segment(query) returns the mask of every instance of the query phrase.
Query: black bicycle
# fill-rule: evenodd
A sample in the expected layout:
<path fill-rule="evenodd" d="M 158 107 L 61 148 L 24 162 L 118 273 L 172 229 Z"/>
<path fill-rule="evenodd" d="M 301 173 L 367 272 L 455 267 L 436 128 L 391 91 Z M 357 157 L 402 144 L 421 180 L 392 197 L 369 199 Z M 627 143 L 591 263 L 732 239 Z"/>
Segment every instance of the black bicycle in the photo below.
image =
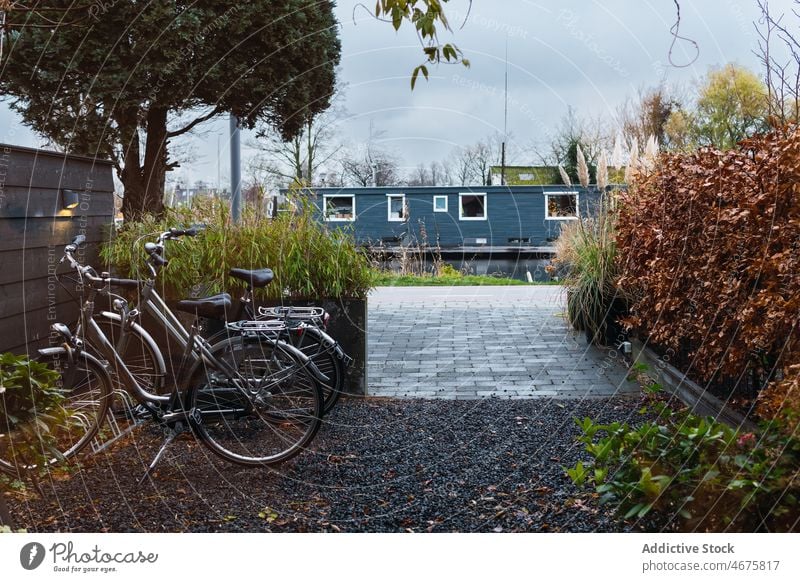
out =
<path fill-rule="evenodd" d="M 63 457 L 71 457 L 90 443 L 106 418 L 116 382 L 139 403 L 138 414 L 163 426 L 167 435 L 145 476 L 153 469 L 170 443 L 182 432 L 191 431 L 202 443 L 224 459 L 244 465 L 272 465 L 290 459 L 306 448 L 320 429 L 323 410 L 322 382 L 329 381 L 299 349 L 276 338 L 286 326 L 276 321 L 228 323 L 229 336 L 213 345 L 199 335 L 195 326 L 187 330 L 154 289 L 159 270 L 166 265 L 163 242 L 197 234 L 194 229 L 171 229 L 145 245 L 150 276 L 144 280 L 120 279 L 97 273 L 91 266 L 83 266 L 72 256 L 85 239 L 81 235 L 66 247 L 61 262 L 68 261 L 88 295 L 81 308 L 80 320 L 74 334 L 65 324 L 54 324 L 51 329 L 62 338 L 62 346 L 40 350 L 40 360 L 59 372 L 65 407 L 76 421 L 59 437 L 58 448 Z M 136 289 L 140 295 L 140 304 L 183 350 L 177 381 L 168 394 L 154 393 L 152 383 L 142 382 L 123 356 L 127 342 L 149 348 L 151 359 L 164 361 L 152 337 L 135 321 L 139 309 L 130 309 L 124 299 L 111 293 L 112 288 Z M 95 302 L 99 294 L 111 296 L 119 313 L 102 312 L 96 317 Z M 213 302 L 218 316 L 231 306 L 224 301 Z M 108 337 L 102 327 L 118 330 L 118 337 Z M 0 467 L 11 468 L 14 464 L 0 459 Z"/>

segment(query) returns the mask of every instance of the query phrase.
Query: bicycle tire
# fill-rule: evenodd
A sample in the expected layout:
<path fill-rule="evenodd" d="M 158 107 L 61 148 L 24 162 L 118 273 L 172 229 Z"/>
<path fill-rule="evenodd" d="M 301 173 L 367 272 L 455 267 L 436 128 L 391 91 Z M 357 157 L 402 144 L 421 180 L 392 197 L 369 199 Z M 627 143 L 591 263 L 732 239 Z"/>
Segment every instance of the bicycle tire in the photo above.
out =
<path fill-rule="evenodd" d="M 69 426 L 56 426 L 54 435 L 59 456 L 53 456 L 47 464 L 52 465 L 74 456 L 89 444 L 97 434 L 106 417 L 113 395 L 112 381 L 108 372 L 98 359 L 85 352 L 75 356 L 76 361 L 72 369 L 67 365 L 68 355 L 66 348 L 49 348 L 46 353 L 38 356 L 35 360 L 46 365 L 61 375 L 60 389 L 64 397 L 63 405 L 71 421 Z M 35 469 L 38 465 L 14 462 L 14 432 L 6 435 L 8 444 L 4 452 L 4 458 L 0 458 L 0 468 L 11 474 L 18 475 L 20 469 L 26 470 Z M 72 378 L 70 385 L 66 387 L 67 378 Z M 5 455 L 11 449 L 10 457 Z"/>
<path fill-rule="evenodd" d="M 282 340 L 296 347 L 312 360 L 317 367 L 330 380 L 322 383 L 324 401 L 323 414 L 328 414 L 333 408 L 344 390 L 345 376 L 345 368 L 342 362 L 336 355 L 331 345 L 321 339 L 325 333 L 315 327 L 306 328 L 300 341 L 296 341 L 291 337 L 292 329 L 286 330 L 281 337 Z M 224 339 L 229 339 L 234 336 L 228 330 L 224 329 L 212 335 L 208 341 L 213 345 Z M 322 349 L 318 349 L 321 343 Z M 313 338 L 312 342 L 307 340 Z"/>
<path fill-rule="evenodd" d="M 323 382 L 324 408 L 325 416 L 333 409 L 344 389 L 345 371 L 343 363 L 336 355 L 331 346 L 327 346 L 322 332 L 315 327 L 308 327 L 304 332 L 301 339 L 296 345 L 316 365 L 320 372 L 329 378 L 329 382 Z"/>
<path fill-rule="evenodd" d="M 211 352 L 216 359 L 223 359 L 243 376 L 250 379 L 247 387 L 249 394 L 245 395 L 233 385 L 225 374 L 201 365 L 192 376 L 186 398 L 186 408 L 200 416 L 201 420 L 194 423 L 194 429 L 201 442 L 227 461 L 248 466 L 272 466 L 290 459 L 306 449 L 320 428 L 324 405 L 324 398 L 320 382 L 284 342 L 254 336 L 248 337 L 238 336 L 212 345 Z M 291 408 L 278 409 L 282 404 Z"/>

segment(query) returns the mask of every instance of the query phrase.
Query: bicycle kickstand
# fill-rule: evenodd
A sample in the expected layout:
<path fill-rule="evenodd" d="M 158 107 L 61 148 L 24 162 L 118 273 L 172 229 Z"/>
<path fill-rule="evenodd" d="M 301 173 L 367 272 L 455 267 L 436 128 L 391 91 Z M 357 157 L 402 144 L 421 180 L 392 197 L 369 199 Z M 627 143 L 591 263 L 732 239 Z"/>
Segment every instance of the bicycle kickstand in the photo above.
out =
<path fill-rule="evenodd" d="M 162 457 L 166 449 L 182 431 L 182 428 L 178 422 L 175 426 L 168 429 L 165 439 L 156 455 L 146 471 L 137 484 L 142 484 L 150 475 Z"/>

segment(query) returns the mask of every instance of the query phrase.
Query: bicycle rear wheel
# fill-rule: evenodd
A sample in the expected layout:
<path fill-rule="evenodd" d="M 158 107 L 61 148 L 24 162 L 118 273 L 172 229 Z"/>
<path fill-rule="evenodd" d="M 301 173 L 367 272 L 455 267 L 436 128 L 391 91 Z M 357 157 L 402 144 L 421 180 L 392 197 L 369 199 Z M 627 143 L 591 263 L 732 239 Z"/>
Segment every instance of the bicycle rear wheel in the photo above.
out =
<path fill-rule="evenodd" d="M 68 352 L 62 348 L 52 348 L 34 360 L 59 374 L 58 390 L 63 398 L 59 405 L 64 411 L 59 415 L 64 421 L 53 425 L 45 418 L 46 432 L 44 426 L 29 423 L 12 430 L 7 426 L 0 428 L 0 432 L 5 432 L 0 443 L 0 468 L 13 474 L 36 468 L 37 464 L 31 460 L 32 456 L 49 458 L 47 464 L 53 464 L 73 456 L 89 444 L 97 434 L 106 416 L 113 394 L 112 382 L 107 371 L 97 359 L 84 352 L 77 356 L 73 365 L 68 364 Z"/>
<path fill-rule="evenodd" d="M 214 452 L 229 461 L 244 465 L 273 465 L 288 460 L 306 449 L 321 426 L 324 398 L 321 385 L 308 368 L 285 343 L 257 337 L 236 337 L 223 341 L 210 349 L 216 360 L 223 360 L 238 372 L 238 381 L 217 369 L 202 366 L 193 377 L 187 395 L 187 409 L 196 411 L 201 419 L 195 427 L 198 437 Z"/>

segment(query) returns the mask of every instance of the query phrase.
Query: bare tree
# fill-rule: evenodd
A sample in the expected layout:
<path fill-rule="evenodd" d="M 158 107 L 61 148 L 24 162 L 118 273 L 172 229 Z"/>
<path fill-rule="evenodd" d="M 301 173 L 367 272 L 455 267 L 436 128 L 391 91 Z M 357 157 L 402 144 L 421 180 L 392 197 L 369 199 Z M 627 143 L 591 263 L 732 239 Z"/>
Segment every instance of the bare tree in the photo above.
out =
<path fill-rule="evenodd" d="M 429 186 L 431 181 L 430 174 L 424 163 L 420 163 L 410 172 L 406 180 L 406 185 L 411 186 Z"/>
<path fill-rule="evenodd" d="M 790 30 L 790 26 L 784 22 L 785 14 L 776 17 L 770 11 L 768 0 L 758 0 L 761 16 L 755 26 L 759 37 L 758 50 L 754 51 L 761 61 L 764 68 L 765 82 L 768 90 L 769 118 L 770 124 L 774 126 L 784 126 L 788 124 L 800 122 L 800 41 Z M 795 0 L 796 9 L 792 10 L 793 15 L 800 21 L 800 1 Z M 784 52 L 778 51 L 777 47 L 782 47 Z"/>
<path fill-rule="evenodd" d="M 432 186 L 438 186 L 449 185 L 451 181 L 450 171 L 445 162 L 440 162 L 434 161 L 429 164 L 430 181 Z"/>
<path fill-rule="evenodd" d="M 663 85 L 645 90 L 639 90 L 637 98 L 633 100 L 629 99 L 619 108 L 617 116 L 619 127 L 626 143 L 633 143 L 634 138 L 639 144 L 645 144 L 651 135 L 656 137 L 659 144 L 665 144 L 669 141 L 666 126 L 671 115 L 676 112 L 682 110 L 681 100 L 674 95 L 674 90 L 672 91 Z"/>
<path fill-rule="evenodd" d="M 354 148 L 343 148 L 337 157 L 341 172 L 341 180 L 343 185 L 370 186 L 389 186 L 401 184 L 402 179 L 399 162 L 396 155 L 383 147 L 380 143 L 380 139 L 385 132 L 377 129 L 370 122 L 369 137 L 366 143 Z"/>
<path fill-rule="evenodd" d="M 363 186 L 390 186 L 399 184 L 401 180 L 398 162 L 392 154 L 379 148 L 373 144 L 368 143 L 366 147 L 353 150 L 344 150 L 339 158 L 342 172 L 342 183 L 348 185 Z"/>
<path fill-rule="evenodd" d="M 579 116 L 574 108 L 569 107 L 567 113 L 562 119 L 554 135 L 549 155 L 542 156 L 542 161 L 547 164 L 563 166 L 573 182 L 578 183 L 577 167 L 578 163 L 578 147 L 579 145 L 589 166 L 594 166 L 602 149 L 610 150 L 613 145 L 613 139 L 606 123 L 602 118 L 591 119 Z"/>
<path fill-rule="evenodd" d="M 482 185 L 489 185 L 491 182 L 491 167 L 500 163 L 500 143 L 491 137 L 478 142 L 472 146 L 473 152 L 473 177 Z"/>
<path fill-rule="evenodd" d="M 445 164 L 435 161 L 431 161 L 427 166 L 423 163 L 418 164 L 410 173 L 406 181 L 406 185 L 411 186 L 438 186 L 445 185 L 450 182 L 449 171 Z"/>
<path fill-rule="evenodd" d="M 491 169 L 501 163 L 503 135 L 499 133 L 495 133 L 469 146 L 459 146 L 452 151 L 446 162 L 448 181 L 460 185 L 489 185 L 491 181 Z M 513 165 L 520 156 L 520 152 L 510 133 L 506 141 L 506 155 L 507 165 Z"/>
<path fill-rule="evenodd" d="M 256 140 L 247 144 L 258 151 L 251 163 L 253 172 L 263 176 L 272 175 L 281 182 L 305 185 L 316 185 L 319 181 L 318 173 L 324 166 L 336 158 L 343 146 L 338 137 L 339 125 L 346 116 L 346 112 L 342 104 L 343 94 L 341 90 L 337 90 L 330 108 L 319 114 L 308 118 L 302 131 L 292 140 L 284 141 L 276 130 L 264 126 L 258 131 Z"/>
<path fill-rule="evenodd" d="M 471 147 L 457 147 L 451 154 L 449 162 L 451 169 L 452 178 L 455 184 L 463 186 L 476 184 L 475 173 L 475 168 L 474 149 Z"/>

